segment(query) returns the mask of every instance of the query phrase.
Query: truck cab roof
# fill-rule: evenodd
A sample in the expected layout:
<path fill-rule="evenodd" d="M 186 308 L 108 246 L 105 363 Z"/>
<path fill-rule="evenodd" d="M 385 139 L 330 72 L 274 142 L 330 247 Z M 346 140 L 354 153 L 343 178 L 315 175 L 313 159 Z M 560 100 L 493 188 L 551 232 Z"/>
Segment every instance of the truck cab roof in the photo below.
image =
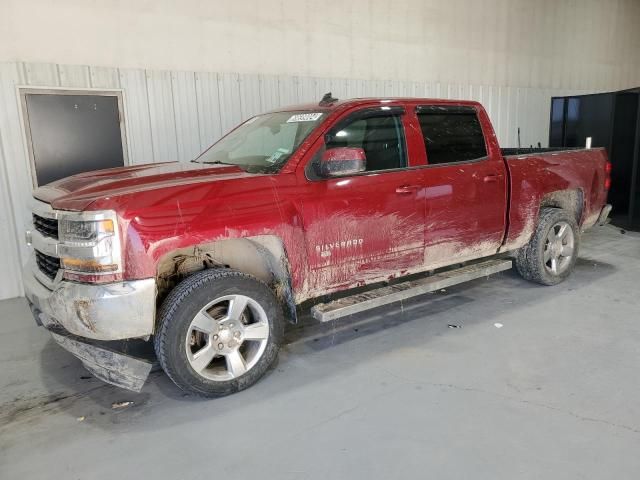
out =
<path fill-rule="evenodd" d="M 323 104 L 319 103 L 307 103 L 292 105 L 271 110 L 271 112 L 286 111 L 318 111 L 329 112 L 361 106 L 384 106 L 391 103 L 396 104 L 400 103 L 413 105 L 422 104 L 460 105 L 475 106 L 481 107 L 480 102 L 469 100 L 454 100 L 435 98 L 401 97 L 362 97 L 364 98 L 336 99 L 332 102 Z"/>

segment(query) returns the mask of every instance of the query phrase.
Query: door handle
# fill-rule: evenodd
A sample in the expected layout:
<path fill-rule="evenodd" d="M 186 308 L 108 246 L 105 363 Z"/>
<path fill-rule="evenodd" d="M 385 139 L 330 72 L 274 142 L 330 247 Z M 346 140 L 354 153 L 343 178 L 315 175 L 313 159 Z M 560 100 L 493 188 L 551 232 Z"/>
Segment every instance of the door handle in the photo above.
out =
<path fill-rule="evenodd" d="M 419 189 L 421 185 L 403 185 L 396 187 L 396 188 L 395 192 L 399 194 L 406 194 L 413 193 Z"/>
<path fill-rule="evenodd" d="M 501 174 L 489 174 L 484 177 L 483 180 L 486 183 L 491 183 L 496 182 L 503 179 L 503 175 Z"/>

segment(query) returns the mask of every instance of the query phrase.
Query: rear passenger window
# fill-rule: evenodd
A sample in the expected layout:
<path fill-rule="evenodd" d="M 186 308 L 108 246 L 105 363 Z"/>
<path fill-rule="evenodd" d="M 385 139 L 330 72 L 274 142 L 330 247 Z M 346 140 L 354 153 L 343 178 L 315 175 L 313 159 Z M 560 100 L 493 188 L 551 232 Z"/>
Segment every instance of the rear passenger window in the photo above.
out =
<path fill-rule="evenodd" d="M 428 164 L 442 164 L 473 160 L 485 157 L 487 153 L 483 133 L 475 110 L 470 107 L 447 107 L 433 106 L 431 107 L 419 107 L 417 113 L 425 143 Z"/>

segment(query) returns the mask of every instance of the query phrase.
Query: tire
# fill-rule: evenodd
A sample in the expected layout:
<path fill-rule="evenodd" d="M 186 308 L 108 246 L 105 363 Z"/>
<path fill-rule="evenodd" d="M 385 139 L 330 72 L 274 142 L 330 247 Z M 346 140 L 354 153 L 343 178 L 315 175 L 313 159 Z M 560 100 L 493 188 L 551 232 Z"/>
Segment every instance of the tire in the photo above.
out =
<path fill-rule="evenodd" d="M 516 267 L 521 276 L 530 281 L 545 285 L 555 285 L 563 281 L 569 276 L 573 269 L 578 255 L 580 239 L 580 234 L 578 226 L 574 217 L 564 210 L 556 208 L 542 208 L 537 228 L 528 244 L 519 250 L 516 257 Z"/>
<path fill-rule="evenodd" d="M 165 299 L 158 313 L 158 321 L 154 342 L 155 351 L 163 370 L 176 385 L 186 392 L 205 397 L 218 397 L 228 395 L 245 389 L 257 382 L 275 361 L 283 338 L 284 324 L 282 308 L 273 293 L 266 284 L 247 274 L 228 269 L 210 269 L 195 273 L 178 284 Z"/>

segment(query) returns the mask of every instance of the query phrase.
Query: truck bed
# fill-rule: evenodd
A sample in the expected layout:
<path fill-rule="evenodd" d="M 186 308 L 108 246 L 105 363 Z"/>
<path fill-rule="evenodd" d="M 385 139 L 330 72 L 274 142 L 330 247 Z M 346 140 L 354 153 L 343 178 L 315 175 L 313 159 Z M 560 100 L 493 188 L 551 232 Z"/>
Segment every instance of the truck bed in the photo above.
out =
<path fill-rule="evenodd" d="M 582 229 L 588 228 L 596 222 L 602 209 L 606 202 L 607 191 L 605 185 L 608 174 L 606 170 L 607 154 L 603 148 L 581 149 L 554 148 L 544 149 L 501 149 L 509 171 L 510 181 L 507 233 L 503 250 L 519 248 L 528 242 L 536 226 L 540 207 L 558 207 L 575 213 L 576 220 Z"/>

